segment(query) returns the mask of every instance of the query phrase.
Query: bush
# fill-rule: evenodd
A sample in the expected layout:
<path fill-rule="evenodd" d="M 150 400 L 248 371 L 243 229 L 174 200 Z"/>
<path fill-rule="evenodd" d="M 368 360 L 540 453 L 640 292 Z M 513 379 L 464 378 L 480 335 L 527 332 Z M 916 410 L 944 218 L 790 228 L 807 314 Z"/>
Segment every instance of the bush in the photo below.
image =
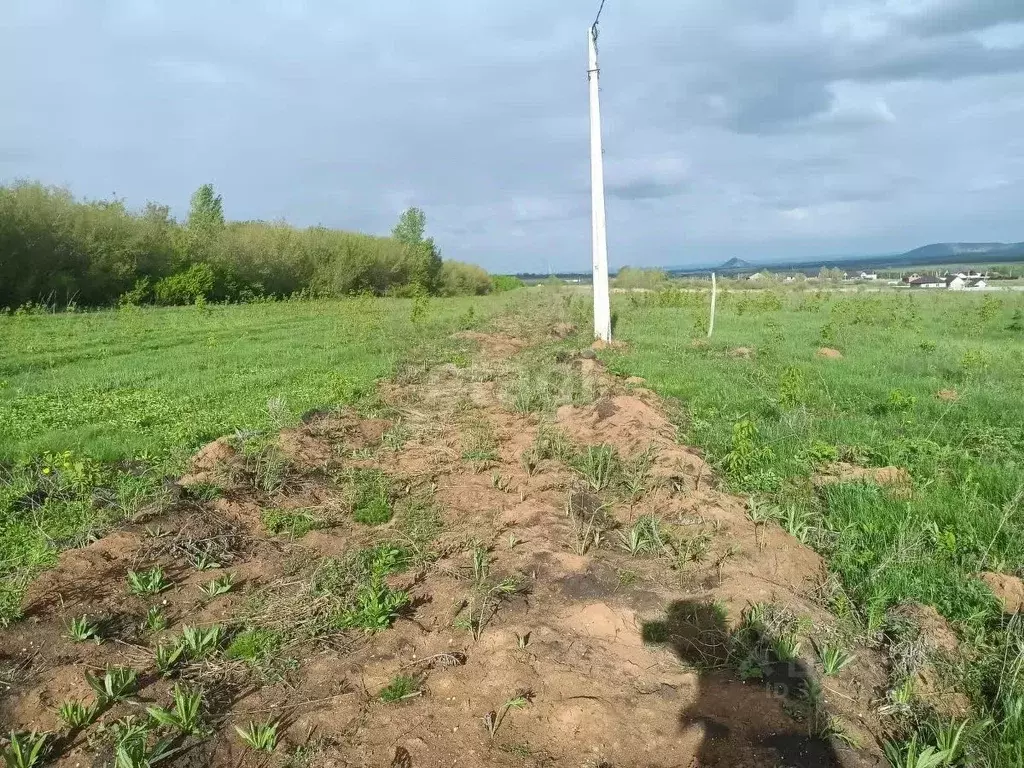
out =
<path fill-rule="evenodd" d="M 164 278 L 157 283 L 154 288 L 154 293 L 157 303 L 168 305 L 193 303 L 197 300 L 207 298 L 213 289 L 215 280 L 213 270 L 207 263 L 193 264 L 188 270 Z"/>
<path fill-rule="evenodd" d="M 662 287 L 667 283 L 667 276 L 664 270 L 636 268 L 627 266 L 620 269 L 612 281 L 612 287 L 629 290 L 636 289 L 656 290 L 657 288 Z"/>
<path fill-rule="evenodd" d="M 519 277 L 508 275 L 495 275 L 491 277 L 491 288 L 492 292 L 497 293 L 509 291 L 524 288 L 526 284 Z"/>
<path fill-rule="evenodd" d="M 216 301 L 247 301 L 262 297 L 286 297 L 298 293 L 327 296 L 373 293 L 480 294 L 491 290 L 490 278 L 480 267 L 444 264 L 433 240 L 424 236 L 425 215 L 414 208 L 404 213 L 392 237 L 378 237 L 317 227 L 298 229 L 282 223 L 224 221 L 221 199 L 209 184 L 196 191 L 188 218 L 183 224 L 171 218 L 168 207 L 150 203 L 140 212 L 129 211 L 121 201 L 76 201 L 67 190 L 26 183 L 0 188 L 0 308 L 39 304 L 44 306 L 138 304 L 151 299 L 161 304 L 191 303 L 201 298 Z"/>
<path fill-rule="evenodd" d="M 488 273 L 480 267 L 475 265 L 452 261 L 447 261 L 442 264 L 440 293 L 444 296 L 473 295 L 483 295 L 489 293 L 492 289 L 492 280 Z"/>

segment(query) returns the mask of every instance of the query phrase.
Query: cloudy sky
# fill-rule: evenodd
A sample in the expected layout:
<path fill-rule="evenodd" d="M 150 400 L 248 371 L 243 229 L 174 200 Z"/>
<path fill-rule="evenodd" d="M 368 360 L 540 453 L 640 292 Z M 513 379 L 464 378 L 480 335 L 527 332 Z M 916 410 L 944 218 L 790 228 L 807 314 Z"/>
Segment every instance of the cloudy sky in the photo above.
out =
<path fill-rule="evenodd" d="M 230 219 L 269 218 L 386 233 L 401 208 L 420 205 L 445 255 L 511 271 L 586 268 L 589 263 L 589 171 L 585 32 L 596 11 L 597 0 L 63 0 L 2 0 L 0 32 L 0 182 L 26 177 L 69 187 L 78 195 L 168 202 L 180 216 L 194 187 L 211 180 L 223 195 Z M 1024 240 L 1024 0 L 607 0 L 600 30 L 610 253 L 612 264 L 702 264 L 736 256 L 752 259 L 893 252 L 944 240 Z"/>

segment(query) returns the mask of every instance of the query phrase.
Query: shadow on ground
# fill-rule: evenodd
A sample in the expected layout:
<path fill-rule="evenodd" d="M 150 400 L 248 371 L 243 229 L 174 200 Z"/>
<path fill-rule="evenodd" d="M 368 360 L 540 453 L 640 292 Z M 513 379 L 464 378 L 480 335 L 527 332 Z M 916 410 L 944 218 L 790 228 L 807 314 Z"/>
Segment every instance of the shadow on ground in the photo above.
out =
<path fill-rule="evenodd" d="M 699 691 L 696 700 L 679 714 L 678 726 L 682 734 L 701 729 L 704 736 L 694 764 L 703 768 L 714 766 L 741 768 L 784 766 L 791 768 L 839 768 L 844 764 L 830 742 L 817 736 L 830 721 L 817 696 L 813 673 L 800 661 L 781 663 L 772 650 L 775 640 L 762 629 L 745 628 L 730 632 L 722 612 L 712 604 L 684 600 L 671 603 L 663 620 L 645 622 L 642 628 L 644 642 L 668 645 L 683 663 L 700 671 Z M 742 670 L 748 679 L 741 680 L 738 670 Z"/>

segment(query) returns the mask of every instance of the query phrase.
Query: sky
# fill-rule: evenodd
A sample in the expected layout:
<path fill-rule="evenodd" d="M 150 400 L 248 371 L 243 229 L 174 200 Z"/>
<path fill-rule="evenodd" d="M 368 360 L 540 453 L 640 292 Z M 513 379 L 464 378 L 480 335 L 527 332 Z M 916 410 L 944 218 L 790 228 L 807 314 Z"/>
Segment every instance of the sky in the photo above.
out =
<path fill-rule="evenodd" d="M 181 217 L 196 186 L 213 182 L 231 219 L 263 219 L 387 233 L 404 207 L 420 206 L 444 255 L 505 272 L 590 269 L 590 219 L 587 34 L 598 0 L 88 0 L 3 0 L 0 15 L 0 184 L 25 178 L 67 187 L 81 197 L 165 202 Z M 707 264 L 738 256 L 752 261 L 900 252 L 933 241 L 1024 241 L 1024 1 L 1012 0 L 607 0 L 599 30 L 610 263 L 614 266 Z"/>

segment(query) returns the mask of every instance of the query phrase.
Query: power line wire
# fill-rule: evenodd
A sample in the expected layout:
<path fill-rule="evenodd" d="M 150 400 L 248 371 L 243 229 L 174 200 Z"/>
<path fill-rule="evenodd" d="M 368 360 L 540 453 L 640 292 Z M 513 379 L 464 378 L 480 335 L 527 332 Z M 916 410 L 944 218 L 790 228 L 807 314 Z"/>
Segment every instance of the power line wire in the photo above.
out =
<path fill-rule="evenodd" d="M 606 0 L 601 0 L 601 2 L 596 16 L 593 24 L 592 28 L 596 31 L 601 14 L 605 5 Z"/>

